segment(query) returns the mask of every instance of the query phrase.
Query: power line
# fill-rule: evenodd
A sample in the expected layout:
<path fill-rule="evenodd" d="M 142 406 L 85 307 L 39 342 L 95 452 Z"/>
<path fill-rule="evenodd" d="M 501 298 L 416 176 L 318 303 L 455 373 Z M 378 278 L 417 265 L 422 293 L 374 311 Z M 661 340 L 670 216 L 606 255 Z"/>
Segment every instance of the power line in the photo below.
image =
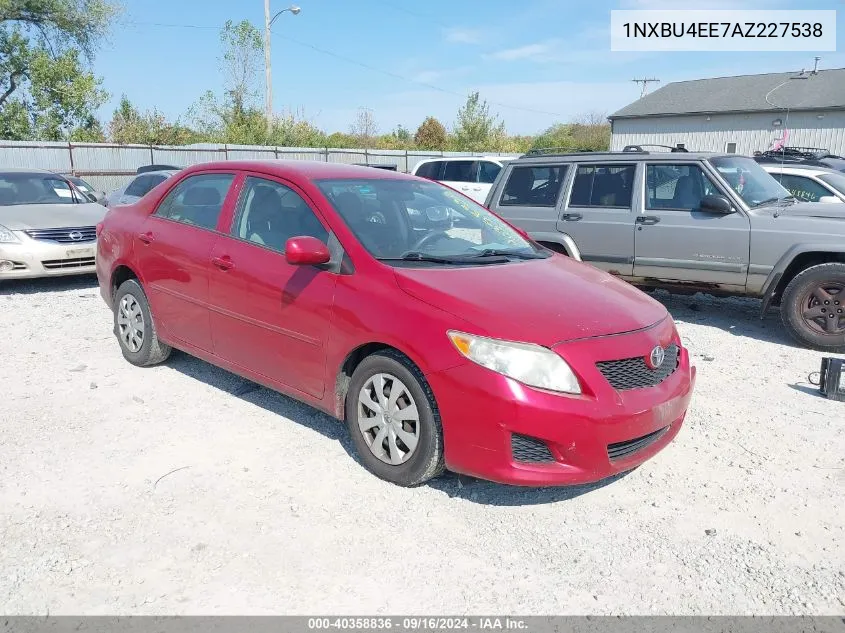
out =
<path fill-rule="evenodd" d="M 425 87 L 449 95 L 465 98 L 467 94 L 438 86 L 434 84 L 417 80 L 397 73 L 373 66 L 330 50 L 322 48 L 286 35 L 270 31 L 273 35 L 287 41 L 370 71 L 381 74 L 409 83 Z M 126 23 L 141 26 L 172 28 L 210 29 L 221 31 L 222 27 L 203 25 L 130 21 Z M 493 101 L 487 101 L 492 105 L 507 109 L 521 111 L 548 116 L 563 118 L 562 114 L 532 108 Z"/>

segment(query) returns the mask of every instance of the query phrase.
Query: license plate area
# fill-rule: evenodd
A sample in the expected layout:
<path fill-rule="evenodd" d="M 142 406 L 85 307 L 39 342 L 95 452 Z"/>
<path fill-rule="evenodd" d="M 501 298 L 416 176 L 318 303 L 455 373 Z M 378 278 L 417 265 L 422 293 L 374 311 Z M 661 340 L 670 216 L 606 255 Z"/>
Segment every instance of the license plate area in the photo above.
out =
<path fill-rule="evenodd" d="M 66 258 L 69 259 L 85 258 L 94 256 L 94 250 L 93 247 L 86 248 L 66 249 Z"/>

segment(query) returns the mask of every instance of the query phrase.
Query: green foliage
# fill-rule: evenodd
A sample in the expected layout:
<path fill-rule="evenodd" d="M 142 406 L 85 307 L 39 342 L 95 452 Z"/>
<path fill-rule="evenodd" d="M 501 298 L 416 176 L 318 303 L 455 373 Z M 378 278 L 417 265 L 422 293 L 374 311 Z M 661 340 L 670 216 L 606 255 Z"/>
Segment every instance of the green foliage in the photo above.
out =
<path fill-rule="evenodd" d="M 220 38 L 223 51 L 220 61 L 225 73 L 225 91 L 226 97 L 232 107 L 247 109 L 251 107 L 259 93 L 257 78 L 261 64 L 263 41 L 260 31 L 246 19 L 238 23 L 228 20 L 221 31 Z"/>
<path fill-rule="evenodd" d="M 446 129 L 436 118 L 428 116 L 418 128 L 414 137 L 414 141 L 417 147 L 424 150 L 435 151 L 442 151 L 446 149 L 449 141 Z"/>
<path fill-rule="evenodd" d="M 453 138 L 453 145 L 456 150 L 477 152 L 487 150 L 495 150 L 504 145 L 506 135 L 504 123 L 499 121 L 497 115 L 491 115 L 486 100 L 481 100 L 478 91 L 469 95 L 465 104 L 458 112 Z"/>
<path fill-rule="evenodd" d="M 107 31 L 117 11 L 116 5 L 104 0 L 0 0 L 0 128 L 6 138 L 53 140 L 97 137 L 98 126 L 93 113 L 108 98 L 101 88 L 101 81 L 92 74 L 81 57 L 90 59 L 95 48 Z"/>
<path fill-rule="evenodd" d="M 609 149 L 610 141 L 610 126 L 602 115 L 596 114 L 589 114 L 579 118 L 577 122 L 565 124 L 557 124 L 550 127 L 534 139 L 531 148 L 555 147 L 573 151 L 605 151 Z"/>
<path fill-rule="evenodd" d="M 109 136 L 113 142 L 125 144 L 168 145 L 181 145 L 196 142 L 196 136 L 192 131 L 178 124 L 172 124 L 160 113 L 154 110 L 141 113 L 132 104 L 124 94 L 109 125 Z"/>

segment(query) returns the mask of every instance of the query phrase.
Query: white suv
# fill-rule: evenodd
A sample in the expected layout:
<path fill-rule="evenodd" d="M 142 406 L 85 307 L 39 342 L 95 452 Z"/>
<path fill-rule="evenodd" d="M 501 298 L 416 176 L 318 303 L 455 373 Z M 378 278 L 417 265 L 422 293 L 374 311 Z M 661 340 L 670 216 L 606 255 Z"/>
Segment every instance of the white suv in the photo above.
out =
<path fill-rule="evenodd" d="M 439 158 L 423 160 L 416 165 L 411 172 L 413 175 L 437 181 L 460 191 L 477 202 L 483 205 L 490 190 L 499 173 L 506 162 L 513 159 L 500 157 L 467 157 L 465 158 Z"/>

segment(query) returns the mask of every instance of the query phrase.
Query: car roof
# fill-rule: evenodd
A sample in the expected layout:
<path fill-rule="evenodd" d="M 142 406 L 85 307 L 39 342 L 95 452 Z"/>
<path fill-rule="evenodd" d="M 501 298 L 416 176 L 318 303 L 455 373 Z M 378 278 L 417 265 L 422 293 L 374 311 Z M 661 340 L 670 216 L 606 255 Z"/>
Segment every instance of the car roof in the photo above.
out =
<path fill-rule="evenodd" d="M 744 157 L 738 154 L 732 154 L 708 152 L 659 152 L 637 151 L 622 152 L 606 151 L 604 152 L 582 152 L 548 153 L 527 154 L 509 162 L 518 163 L 581 162 L 611 161 L 626 162 L 659 161 L 671 162 L 704 160 L 716 158 L 731 157 Z"/>
<path fill-rule="evenodd" d="M 41 176 L 46 175 L 59 175 L 54 172 L 46 170 L 35 168 L 3 167 L 5 168 L 0 168 L 0 175 L 5 174 L 24 174 Z"/>
<path fill-rule="evenodd" d="M 835 169 L 813 165 L 790 163 L 789 162 L 783 163 L 766 162 L 759 164 L 767 171 L 775 170 L 785 172 L 793 171 L 795 172 L 819 174 L 827 174 L 842 173 Z"/>
<path fill-rule="evenodd" d="M 217 161 L 195 165 L 181 171 L 185 174 L 193 173 L 204 170 L 220 170 L 253 171 L 285 178 L 305 178 L 311 180 L 334 179 L 366 179 L 421 180 L 414 176 L 389 170 L 375 169 L 370 167 L 310 160 L 268 160 L 244 161 L 233 160 L 229 161 Z"/>
<path fill-rule="evenodd" d="M 177 173 L 182 170 L 157 170 L 153 171 L 143 172 L 134 176 L 134 180 L 140 177 L 145 176 L 160 174 L 171 176 Z"/>

